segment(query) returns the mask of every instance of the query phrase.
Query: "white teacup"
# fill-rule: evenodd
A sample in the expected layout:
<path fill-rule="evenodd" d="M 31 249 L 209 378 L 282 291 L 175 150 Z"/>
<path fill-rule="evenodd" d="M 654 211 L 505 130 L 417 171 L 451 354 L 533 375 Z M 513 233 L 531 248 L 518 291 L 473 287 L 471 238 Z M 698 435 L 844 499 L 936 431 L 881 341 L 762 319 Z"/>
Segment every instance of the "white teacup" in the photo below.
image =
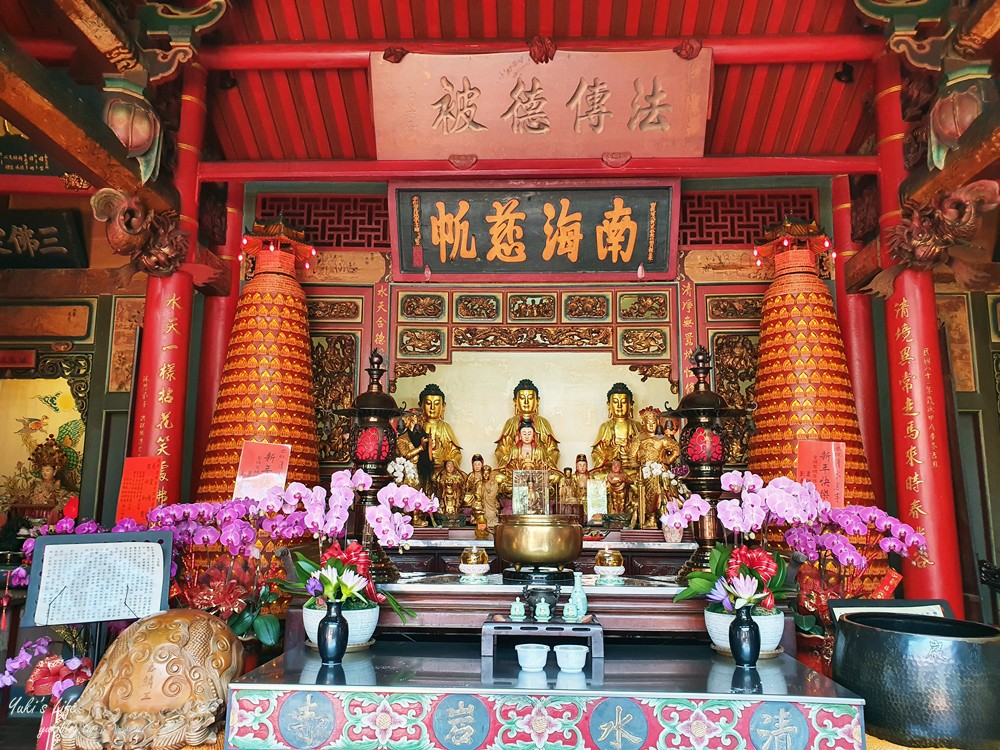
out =
<path fill-rule="evenodd" d="M 586 664 L 589 647 L 583 645 L 567 644 L 561 644 L 555 646 L 556 657 L 559 668 L 565 672 L 581 672 Z"/>
<path fill-rule="evenodd" d="M 519 664 L 524 671 L 531 672 L 540 672 L 544 670 L 550 648 L 548 645 L 533 643 L 525 643 L 515 645 Z"/>

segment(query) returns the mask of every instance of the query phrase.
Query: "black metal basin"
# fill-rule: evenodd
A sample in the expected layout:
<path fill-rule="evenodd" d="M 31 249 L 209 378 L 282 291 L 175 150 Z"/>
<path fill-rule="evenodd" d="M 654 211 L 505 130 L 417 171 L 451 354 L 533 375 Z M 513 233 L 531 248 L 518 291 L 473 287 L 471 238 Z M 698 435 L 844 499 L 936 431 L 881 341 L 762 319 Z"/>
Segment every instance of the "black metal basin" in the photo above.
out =
<path fill-rule="evenodd" d="M 1000 629 L 979 623 L 931 616 L 886 613 L 854 612 L 839 618 L 832 665 L 834 679 L 866 700 L 865 717 L 866 731 L 879 738 L 910 747 L 958 747 L 970 750 L 995 750 L 1000 747 Z"/>

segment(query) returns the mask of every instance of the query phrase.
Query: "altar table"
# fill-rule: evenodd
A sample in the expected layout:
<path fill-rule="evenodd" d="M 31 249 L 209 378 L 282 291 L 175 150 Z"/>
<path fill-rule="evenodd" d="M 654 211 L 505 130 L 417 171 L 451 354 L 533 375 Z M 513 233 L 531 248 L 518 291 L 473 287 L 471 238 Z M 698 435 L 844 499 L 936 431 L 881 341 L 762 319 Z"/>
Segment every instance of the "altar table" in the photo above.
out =
<path fill-rule="evenodd" d="M 609 645 L 605 659 L 589 660 L 583 674 L 558 671 L 553 653 L 543 674 L 520 671 L 512 646 L 500 650 L 493 660 L 481 660 L 478 643 L 415 643 L 379 641 L 368 651 L 347 654 L 342 668 L 322 667 L 315 651 L 297 648 L 230 684 L 225 746 L 230 750 L 396 749 L 401 750 L 531 750 L 680 748 L 770 750 L 841 750 L 864 747 L 863 700 L 784 654 L 759 662 L 756 672 L 748 674 L 705 645 Z"/>

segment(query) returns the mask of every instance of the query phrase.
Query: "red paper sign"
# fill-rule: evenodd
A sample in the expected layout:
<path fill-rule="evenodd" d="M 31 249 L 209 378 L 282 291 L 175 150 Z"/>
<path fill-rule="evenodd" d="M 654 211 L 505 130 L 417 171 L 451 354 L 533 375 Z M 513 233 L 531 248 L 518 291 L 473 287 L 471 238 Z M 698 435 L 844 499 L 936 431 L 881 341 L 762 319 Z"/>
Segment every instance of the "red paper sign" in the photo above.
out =
<path fill-rule="evenodd" d="M 273 444 L 248 441 L 244 441 L 234 491 L 233 497 L 248 498 L 259 500 L 264 498 L 269 490 L 277 486 L 284 490 L 287 475 L 291 449 L 290 444 Z"/>
<path fill-rule="evenodd" d="M 845 506 L 845 464 L 846 448 L 844 442 L 799 440 L 797 447 L 797 478 L 799 482 L 810 481 L 814 483 L 823 499 L 829 501 L 832 507 L 841 508 Z"/>
<path fill-rule="evenodd" d="M 147 512 L 158 505 L 158 491 L 163 458 L 158 457 L 125 457 L 121 486 L 119 492 L 116 520 L 132 518 L 138 521 L 144 520 Z"/>
<path fill-rule="evenodd" d="M 33 369 L 36 365 L 36 350 L 32 349 L 6 349 L 0 351 L 0 368 L 23 369 Z"/>

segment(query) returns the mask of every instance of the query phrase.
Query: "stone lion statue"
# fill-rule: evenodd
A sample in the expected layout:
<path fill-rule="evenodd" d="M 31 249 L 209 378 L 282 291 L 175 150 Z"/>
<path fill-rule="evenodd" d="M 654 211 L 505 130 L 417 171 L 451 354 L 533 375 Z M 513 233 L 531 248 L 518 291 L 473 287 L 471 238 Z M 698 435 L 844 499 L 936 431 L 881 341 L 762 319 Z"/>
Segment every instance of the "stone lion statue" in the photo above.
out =
<path fill-rule="evenodd" d="M 119 636 L 100 662 L 78 701 L 65 711 L 54 728 L 54 746 L 60 750 L 138 750 L 142 749 L 169 750 L 215 742 L 217 738 L 217 720 L 225 702 L 228 684 L 242 670 L 243 650 L 238 639 L 222 620 L 198 610 L 170 610 L 135 622 Z"/>

